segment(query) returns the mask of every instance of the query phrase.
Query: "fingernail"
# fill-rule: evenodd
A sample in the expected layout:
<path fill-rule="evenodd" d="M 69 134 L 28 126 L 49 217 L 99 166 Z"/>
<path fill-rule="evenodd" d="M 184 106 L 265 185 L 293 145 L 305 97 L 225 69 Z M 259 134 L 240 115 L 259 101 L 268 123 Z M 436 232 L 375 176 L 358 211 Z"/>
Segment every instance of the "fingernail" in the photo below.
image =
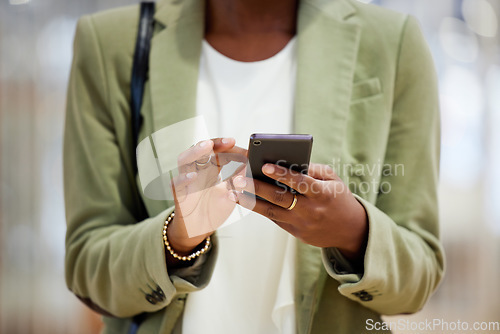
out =
<path fill-rule="evenodd" d="M 195 177 L 197 173 L 195 172 L 191 172 L 187 174 L 186 173 L 186 178 L 189 179 L 191 179 Z"/>
<path fill-rule="evenodd" d="M 204 140 L 206 141 L 202 141 L 199 145 L 201 149 L 202 148 L 206 147 L 209 143 L 209 142 L 208 140 Z"/>
<path fill-rule="evenodd" d="M 231 142 L 231 138 L 223 138 L 222 141 L 223 144 L 229 144 Z"/>
<path fill-rule="evenodd" d="M 262 169 L 264 173 L 269 174 L 273 174 L 275 172 L 275 168 L 274 166 L 270 164 L 265 164 L 267 165 L 264 165 Z"/>
<path fill-rule="evenodd" d="M 233 183 L 236 187 L 241 188 L 245 187 L 247 183 L 243 176 L 237 176 L 233 181 Z"/>
<path fill-rule="evenodd" d="M 231 201 L 236 202 L 238 201 L 238 199 L 235 193 L 233 192 L 229 192 L 228 197 Z"/>

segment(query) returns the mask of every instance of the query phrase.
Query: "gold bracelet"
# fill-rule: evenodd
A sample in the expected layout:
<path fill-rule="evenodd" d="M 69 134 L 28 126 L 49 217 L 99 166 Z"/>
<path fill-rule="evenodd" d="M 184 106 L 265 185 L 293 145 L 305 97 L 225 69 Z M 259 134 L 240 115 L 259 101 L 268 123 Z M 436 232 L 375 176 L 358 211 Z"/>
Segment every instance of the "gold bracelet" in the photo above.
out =
<path fill-rule="evenodd" d="M 205 246 L 201 249 L 187 256 L 181 256 L 174 251 L 169 242 L 167 238 L 167 229 L 169 224 L 172 220 L 174 218 L 175 214 L 173 211 L 166 219 L 164 224 L 163 231 L 163 238 L 165 246 L 171 255 L 175 258 L 182 261 L 189 261 L 207 252 L 210 246 L 210 236 L 208 236 L 205 240 Z"/>

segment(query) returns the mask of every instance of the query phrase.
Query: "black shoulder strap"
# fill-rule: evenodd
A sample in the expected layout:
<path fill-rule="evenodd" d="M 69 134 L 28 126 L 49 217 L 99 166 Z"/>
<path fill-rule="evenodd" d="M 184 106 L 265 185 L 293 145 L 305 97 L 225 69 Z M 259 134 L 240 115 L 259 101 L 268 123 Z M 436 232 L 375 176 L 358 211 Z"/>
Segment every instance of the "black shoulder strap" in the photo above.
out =
<path fill-rule="evenodd" d="M 140 18 L 134 55 L 131 82 L 131 119 L 133 146 L 134 168 L 138 168 L 135 162 L 135 149 L 137 145 L 139 132 L 142 122 L 142 117 L 140 113 L 143 99 L 144 85 L 148 75 L 149 63 L 150 43 L 153 31 L 153 18 L 155 6 L 155 2 L 141 2 L 140 13 Z"/>
<path fill-rule="evenodd" d="M 155 2 L 141 2 L 140 7 L 140 18 L 134 54 L 130 88 L 131 98 L 131 119 L 132 141 L 132 150 L 131 154 L 134 171 L 137 173 L 136 149 L 138 142 L 139 131 L 142 123 L 141 109 L 144 90 L 144 86 L 148 76 L 149 62 L 150 44 L 153 32 L 153 19 L 155 7 Z M 138 200 L 139 210 L 137 219 L 142 220 L 148 217 L 146 208 L 138 193 Z"/>

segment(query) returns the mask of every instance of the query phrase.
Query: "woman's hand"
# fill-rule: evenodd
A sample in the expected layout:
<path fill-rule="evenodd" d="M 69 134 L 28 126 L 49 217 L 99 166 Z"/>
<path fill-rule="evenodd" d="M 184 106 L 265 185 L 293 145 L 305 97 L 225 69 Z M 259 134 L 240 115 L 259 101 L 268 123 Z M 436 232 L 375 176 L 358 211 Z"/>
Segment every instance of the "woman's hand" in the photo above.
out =
<path fill-rule="evenodd" d="M 320 247 L 337 247 L 350 261 L 358 261 L 363 258 L 368 234 L 368 226 L 366 213 L 363 206 L 358 202 L 347 187 L 329 166 L 318 164 L 311 164 L 309 168 L 309 176 L 277 165 L 265 164 L 262 169 L 265 175 L 296 190 L 297 201 L 293 209 L 289 210 L 294 201 L 294 195 L 282 186 L 267 183 L 242 176 L 235 177 L 233 181 L 236 190 L 242 190 L 246 192 L 237 192 L 238 202 L 243 206 L 267 217 L 288 232 L 308 244 Z M 267 200 L 254 199 L 253 193 Z"/>
<path fill-rule="evenodd" d="M 222 181 L 219 176 L 222 167 L 232 161 L 246 163 L 246 150 L 235 146 L 234 138 L 216 138 L 218 139 L 206 140 L 198 143 L 179 155 L 178 160 L 179 175 L 172 180 L 172 188 L 174 196 L 176 214 L 172 223 L 167 230 L 167 236 L 172 247 L 175 251 L 182 255 L 189 253 L 226 220 L 236 204 L 236 198 L 233 193 L 230 181 Z M 242 173 L 240 168 L 233 174 Z"/>

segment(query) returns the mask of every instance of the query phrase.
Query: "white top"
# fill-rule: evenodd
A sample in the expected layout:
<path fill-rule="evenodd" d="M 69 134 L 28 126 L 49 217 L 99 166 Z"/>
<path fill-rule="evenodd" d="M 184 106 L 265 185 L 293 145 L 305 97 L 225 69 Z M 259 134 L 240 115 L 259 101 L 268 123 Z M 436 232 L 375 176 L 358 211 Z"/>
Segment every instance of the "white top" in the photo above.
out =
<path fill-rule="evenodd" d="M 182 326 L 184 334 L 212 333 L 267 334 L 282 333 L 291 334 L 295 333 L 294 287 L 295 277 L 295 239 L 268 219 L 245 209 L 244 217 L 234 224 L 224 225 L 217 231 L 219 242 L 219 255 L 211 281 L 205 289 L 190 294 L 187 299 Z M 238 146 L 247 148 L 251 133 L 290 133 L 292 124 L 296 66 L 295 39 L 292 39 L 285 48 L 269 59 L 255 62 L 242 62 L 231 59 L 221 54 L 204 41 L 201 54 L 197 96 L 197 113 L 206 120 L 211 137 L 234 137 Z M 236 210 L 243 210 L 238 206 Z"/>

